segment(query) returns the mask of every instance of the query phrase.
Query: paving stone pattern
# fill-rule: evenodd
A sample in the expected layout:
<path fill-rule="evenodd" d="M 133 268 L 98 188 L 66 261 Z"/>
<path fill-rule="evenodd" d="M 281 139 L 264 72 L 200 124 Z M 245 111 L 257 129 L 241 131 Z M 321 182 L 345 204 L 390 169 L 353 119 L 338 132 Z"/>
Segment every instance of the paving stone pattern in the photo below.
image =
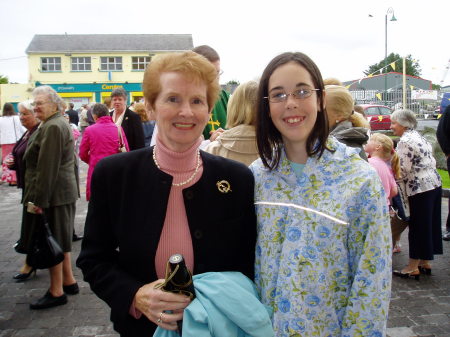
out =
<path fill-rule="evenodd" d="M 49 287 L 49 276 L 47 270 L 39 270 L 34 278 L 22 283 L 13 282 L 12 277 L 20 268 L 24 260 L 24 255 L 17 254 L 13 249 L 13 245 L 19 237 L 21 217 L 20 190 L 3 184 L 0 188 L 0 337 L 71 337 L 75 336 L 118 337 L 110 323 L 108 306 L 94 295 L 87 284 L 82 281 L 81 271 L 74 266 L 74 273 L 80 287 L 80 295 L 69 296 L 67 305 L 45 310 L 33 311 L 29 310 L 29 303 L 42 296 Z M 432 336 L 437 337 L 450 337 L 450 242 L 444 242 L 444 255 L 438 256 L 433 264 L 433 276 L 422 275 L 420 280 L 394 278 L 388 325 L 388 336 L 394 337 Z M 75 224 L 76 232 L 82 234 L 87 207 L 82 186 L 82 198 L 78 200 Z M 408 255 L 407 232 L 402 235 L 402 252 L 393 256 L 393 268 L 401 268 L 407 263 Z M 442 220 L 444 225 L 448 209 L 448 198 L 442 198 Z M 81 242 L 74 242 L 72 260 L 74 262 L 79 253 Z M 87 166 L 81 163 L 81 180 L 84 187 Z"/>

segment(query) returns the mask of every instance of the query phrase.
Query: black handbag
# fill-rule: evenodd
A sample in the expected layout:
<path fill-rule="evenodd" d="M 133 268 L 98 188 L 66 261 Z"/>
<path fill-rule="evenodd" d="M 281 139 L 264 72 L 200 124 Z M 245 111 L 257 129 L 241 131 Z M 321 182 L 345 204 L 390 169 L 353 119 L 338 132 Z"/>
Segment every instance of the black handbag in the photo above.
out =
<path fill-rule="evenodd" d="M 26 263 L 30 266 L 37 269 L 46 269 L 54 266 L 60 263 L 64 260 L 64 254 L 60 246 L 53 236 L 47 222 L 43 219 L 33 239 L 33 243 L 31 249 L 31 251 L 27 253 Z"/>

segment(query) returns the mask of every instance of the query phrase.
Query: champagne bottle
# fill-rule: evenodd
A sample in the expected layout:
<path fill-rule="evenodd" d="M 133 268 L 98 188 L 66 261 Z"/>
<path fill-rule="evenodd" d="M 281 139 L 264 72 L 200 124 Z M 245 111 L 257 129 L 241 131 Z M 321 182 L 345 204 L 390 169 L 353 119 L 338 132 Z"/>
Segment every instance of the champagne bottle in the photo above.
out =
<path fill-rule="evenodd" d="M 169 273 L 166 273 L 166 280 L 165 284 L 162 289 L 168 291 L 182 294 L 188 296 L 192 299 L 195 298 L 195 291 L 191 273 L 187 267 L 185 263 L 184 257 L 180 254 L 174 254 L 169 258 L 168 263 L 168 268 Z M 178 328 L 178 332 L 182 337 L 182 320 L 177 322 Z"/>

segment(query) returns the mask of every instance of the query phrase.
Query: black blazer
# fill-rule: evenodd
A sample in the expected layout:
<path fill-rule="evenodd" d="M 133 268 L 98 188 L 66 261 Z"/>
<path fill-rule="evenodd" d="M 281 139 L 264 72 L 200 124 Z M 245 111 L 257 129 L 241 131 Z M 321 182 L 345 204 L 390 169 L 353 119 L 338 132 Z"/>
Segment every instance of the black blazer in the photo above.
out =
<path fill-rule="evenodd" d="M 111 318 L 117 331 L 123 336 L 151 336 L 157 327 L 144 316 L 137 320 L 129 314 L 129 309 L 136 293 L 140 287 L 157 279 L 154 263 L 155 256 L 165 217 L 172 180 L 171 176 L 157 169 L 152 158 L 152 147 L 107 157 L 98 163 L 92 176 L 91 189 L 92 193 L 89 204 L 82 247 L 77 263 L 92 290 L 111 307 Z M 256 218 L 254 208 L 254 179 L 250 170 L 243 164 L 201 151 L 201 156 L 203 163 L 203 174 L 199 181 L 192 186 L 183 190 L 184 201 L 193 244 L 194 256 L 194 274 L 215 271 L 239 271 L 253 279 L 254 273 L 254 256 L 256 237 Z M 231 187 L 227 194 L 220 192 L 216 182 L 227 181 Z"/>
<path fill-rule="evenodd" d="M 145 146 L 144 139 L 144 134 L 143 130 L 142 123 L 140 116 L 136 113 L 127 108 L 124 113 L 123 121 L 121 125 L 123 129 L 127 139 L 130 151 L 142 148 Z M 111 116 L 114 114 L 111 112 Z"/>

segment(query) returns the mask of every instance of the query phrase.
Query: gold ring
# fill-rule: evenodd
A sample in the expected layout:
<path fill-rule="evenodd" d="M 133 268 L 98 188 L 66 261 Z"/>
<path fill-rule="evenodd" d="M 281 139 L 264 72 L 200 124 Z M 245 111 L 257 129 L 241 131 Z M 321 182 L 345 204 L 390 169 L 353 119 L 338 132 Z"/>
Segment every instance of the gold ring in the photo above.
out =
<path fill-rule="evenodd" d="M 162 317 L 164 313 L 162 312 L 161 312 L 157 321 L 158 324 L 162 322 L 163 322 L 162 319 Z"/>

